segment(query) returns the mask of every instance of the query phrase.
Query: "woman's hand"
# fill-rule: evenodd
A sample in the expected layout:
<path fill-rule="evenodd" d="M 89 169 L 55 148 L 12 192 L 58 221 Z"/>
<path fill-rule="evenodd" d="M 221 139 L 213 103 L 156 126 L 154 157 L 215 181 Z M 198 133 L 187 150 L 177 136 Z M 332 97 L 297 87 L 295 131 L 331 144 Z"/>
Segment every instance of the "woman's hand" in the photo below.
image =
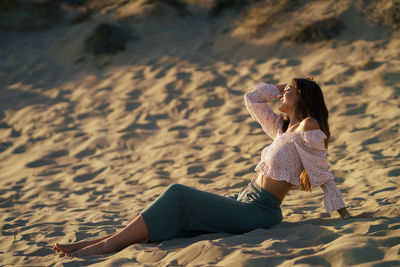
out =
<path fill-rule="evenodd" d="M 280 84 L 278 85 L 275 86 L 279 89 L 279 91 L 282 93 L 285 88 L 287 84 Z"/>
<path fill-rule="evenodd" d="M 347 219 L 352 217 L 346 208 L 344 208 L 346 207 L 342 208 L 338 210 L 337 211 L 342 218 L 343 219 Z"/>

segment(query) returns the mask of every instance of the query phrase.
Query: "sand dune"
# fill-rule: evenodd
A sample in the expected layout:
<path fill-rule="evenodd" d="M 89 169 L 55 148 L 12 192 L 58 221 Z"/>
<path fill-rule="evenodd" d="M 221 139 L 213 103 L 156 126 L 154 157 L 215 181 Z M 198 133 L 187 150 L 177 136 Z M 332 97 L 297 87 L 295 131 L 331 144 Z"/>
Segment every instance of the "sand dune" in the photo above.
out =
<path fill-rule="evenodd" d="M 14 29 L 0 31 L 0 138 L 0 204 L 1 212 L 0 261 L 2 266 L 77 266 L 81 265 L 118 266 L 144 265 L 149 266 L 294 266 L 398 266 L 400 249 L 399 131 L 400 125 L 400 44 L 399 31 L 380 22 L 365 2 L 339 1 L 305 1 L 303 5 L 263 11 L 274 20 L 258 21 L 256 12 L 245 16 L 234 8 L 225 9 L 217 16 L 212 16 L 210 4 L 191 5 L 184 11 L 164 3 L 160 4 L 143 1 L 124 1 L 100 8 L 80 23 L 68 23 L 77 8 L 62 6 L 64 16 L 51 28 L 21 32 Z M 373 218 L 341 220 L 336 213 L 326 214 L 322 201 L 322 189 L 310 193 L 291 191 L 282 205 L 285 221 L 269 229 L 259 229 L 240 235 L 217 233 L 188 238 L 177 238 L 160 243 L 137 244 L 110 255 L 88 259 L 74 259 L 55 256 L 50 246 L 56 242 L 72 242 L 110 233 L 123 227 L 173 182 L 224 195 L 241 190 L 248 182 L 259 159 L 261 149 L 272 141 L 250 117 L 243 103 L 243 94 L 260 81 L 278 83 L 310 74 L 321 84 L 330 116 L 331 141 L 329 145 L 329 164 L 351 213 L 372 212 Z M 102 21 L 128 25 L 135 37 L 126 44 L 125 50 L 111 55 L 94 55 L 84 50 L 85 40 Z M 328 18 L 337 17 L 344 26 L 339 35 L 331 39 L 300 43 L 287 39 L 300 24 Z"/>

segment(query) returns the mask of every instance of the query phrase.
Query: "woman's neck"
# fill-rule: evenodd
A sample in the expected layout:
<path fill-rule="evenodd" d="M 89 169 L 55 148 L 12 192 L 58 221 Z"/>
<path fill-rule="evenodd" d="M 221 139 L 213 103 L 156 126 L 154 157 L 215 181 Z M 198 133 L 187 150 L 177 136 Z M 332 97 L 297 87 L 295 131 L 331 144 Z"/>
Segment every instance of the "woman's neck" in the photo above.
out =
<path fill-rule="evenodd" d="M 288 112 L 289 119 L 289 123 L 288 128 L 301 122 L 302 120 L 303 119 L 299 118 L 300 117 L 295 115 L 297 115 L 293 110 L 292 112 Z"/>

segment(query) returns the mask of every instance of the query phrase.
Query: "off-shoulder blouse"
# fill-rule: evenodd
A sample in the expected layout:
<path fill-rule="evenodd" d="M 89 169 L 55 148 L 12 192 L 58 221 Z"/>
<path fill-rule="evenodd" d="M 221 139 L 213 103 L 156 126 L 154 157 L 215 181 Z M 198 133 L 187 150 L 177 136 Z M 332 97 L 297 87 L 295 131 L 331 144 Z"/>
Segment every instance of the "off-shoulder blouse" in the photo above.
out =
<path fill-rule="evenodd" d="M 246 107 L 251 115 L 262 127 L 263 131 L 273 139 L 273 142 L 262 150 L 261 158 L 255 169 L 264 175 L 276 180 L 286 181 L 292 185 L 291 189 L 300 189 L 300 175 L 303 169 L 307 172 L 310 184 L 313 188 L 319 186 L 324 190 L 324 202 L 327 213 L 339 209 L 345 207 L 341 192 L 337 187 L 334 181 L 334 176 L 329 170 L 327 162 L 327 152 L 324 142 L 326 135 L 323 131 L 319 129 L 307 131 L 287 132 L 283 132 L 282 127 L 284 118 L 282 114 L 278 115 L 269 107 L 268 103 L 276 99 L 281 92 L 275 85 L 263 83 L 258 83 L 251 92 L 246 93 L 244 97 Z"/>

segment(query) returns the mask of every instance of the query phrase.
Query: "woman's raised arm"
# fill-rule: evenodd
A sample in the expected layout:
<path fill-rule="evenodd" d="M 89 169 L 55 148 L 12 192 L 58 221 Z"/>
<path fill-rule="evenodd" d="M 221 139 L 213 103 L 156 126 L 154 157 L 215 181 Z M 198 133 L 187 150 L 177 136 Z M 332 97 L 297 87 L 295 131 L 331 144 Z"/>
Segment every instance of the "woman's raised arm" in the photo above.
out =
<path fill-rule="evenodd" d="M 273 112 L 273 110 L 269 107 L 268 102 L 271 102 L 278 97 L 281 93 L 283 89 L 278 89 L 283 87 L 281 86 L 279 87 L 272 84 L 267 84 L 262 82 L 253 87 L 252 91 L 245 94 L 244 97 L 246 107 L 253 119 L 255 119 L 262 127 L 265 133 L 269 135 L 271 138 L 275 138 L 277 132 L 280 127 L 282 127 L 283 119 L 283 115 L 279 115 Z"/>

